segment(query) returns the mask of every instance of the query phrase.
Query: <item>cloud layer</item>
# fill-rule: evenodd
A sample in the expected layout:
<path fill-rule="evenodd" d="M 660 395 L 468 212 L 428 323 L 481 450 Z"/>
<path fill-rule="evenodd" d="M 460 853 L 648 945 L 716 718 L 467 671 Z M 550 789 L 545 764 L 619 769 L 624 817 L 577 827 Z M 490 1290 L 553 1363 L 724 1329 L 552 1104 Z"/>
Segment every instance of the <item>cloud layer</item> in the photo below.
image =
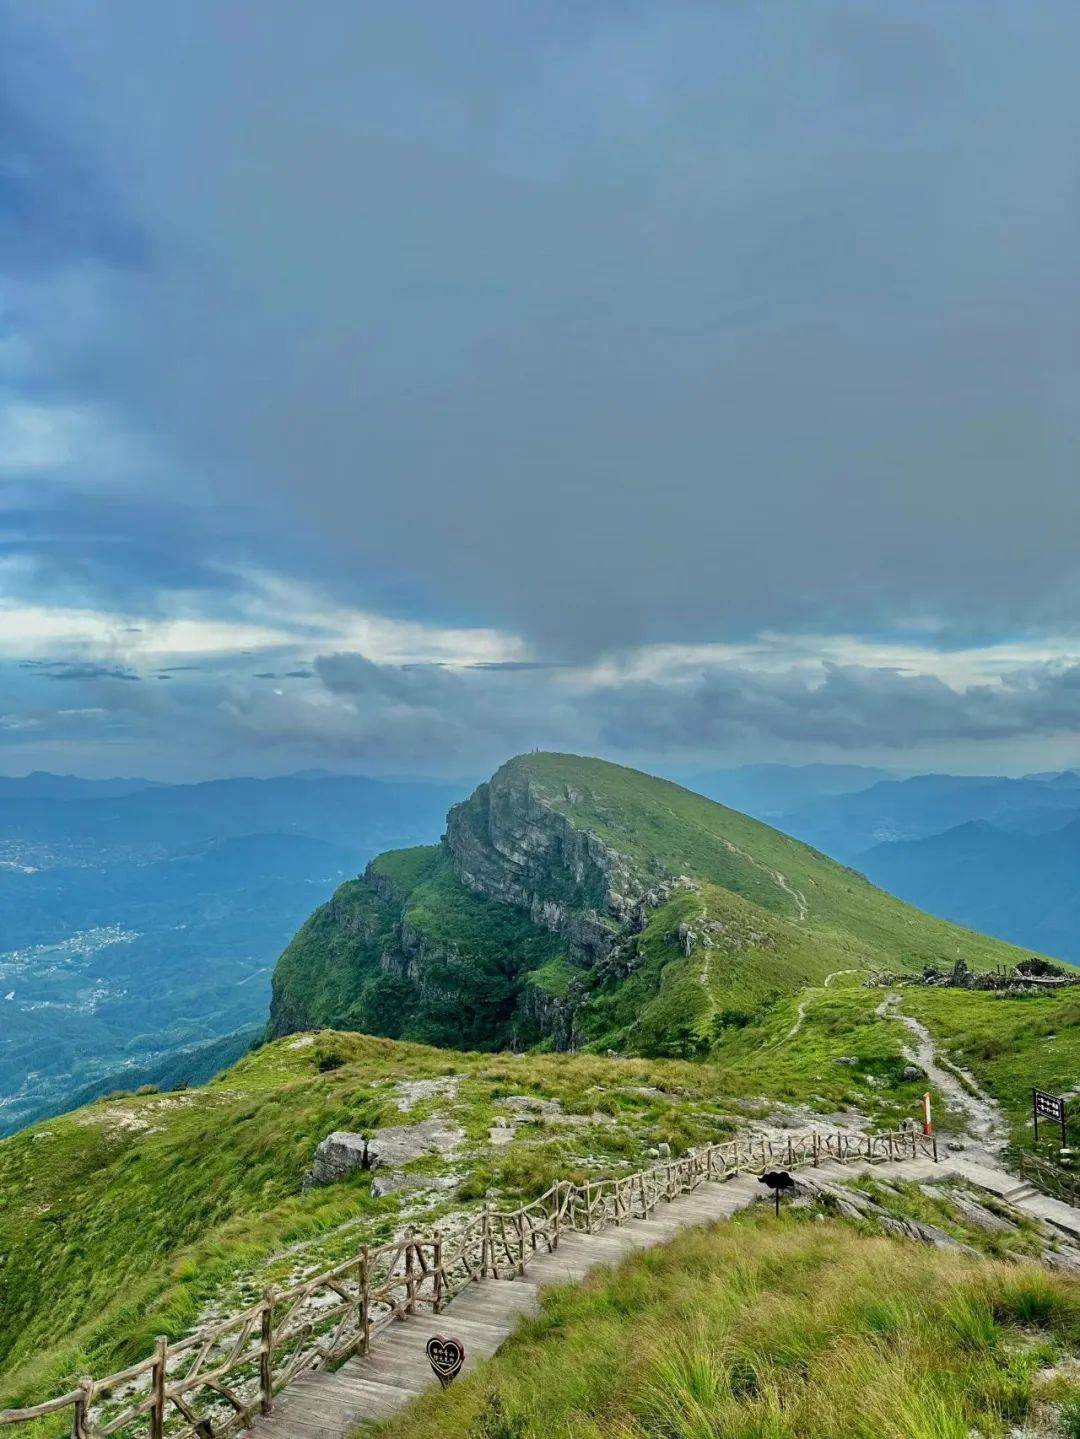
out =
<path fill-rule="evenodd" d="M 86 734 L 159 760 L 178 724 L 193 738 L 193 767 L 302 760 L 467 767 L 536 742 L 607 748 L 635 757 L 726 749 L 737 755 L 972 751 L 1022 763 L 1038 743 L 1072 742 L 1080 515 L 1078 92 L 1072 75 L 1080 12 L 1066 0 L 821 3 L 446 5 L 141 4 L 14 1 L 0 23 L 0 199 L 12 221 L 1 240 L 0 447 L 9 494 L 0 521 L 0 660 L 49 659 L 53 668 L 3 673 L 9 736 L 49 730 L 46 675 L 78 681 Z M 710 651 L 692 664 L 652 673 L 663 646 Z M 70 742 L 71 716 L 54 719 L 57 750 Z M 771 633 L 792 653 L 753 656 Z"/>

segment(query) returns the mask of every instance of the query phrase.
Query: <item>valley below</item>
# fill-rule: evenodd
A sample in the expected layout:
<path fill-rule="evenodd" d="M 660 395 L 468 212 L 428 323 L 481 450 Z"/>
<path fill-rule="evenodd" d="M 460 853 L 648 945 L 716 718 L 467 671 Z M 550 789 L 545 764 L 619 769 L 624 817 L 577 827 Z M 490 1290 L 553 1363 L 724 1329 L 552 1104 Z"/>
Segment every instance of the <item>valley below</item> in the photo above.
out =
<path fill-rule="evenodd" d="M 443 786 L 388 786 L 349 780 L 236 781 L 204 786 L 148 786 L 100 795 L 56 781 L 46 793 L 38 782 L 5 782 L 0 802 L 0 1134 L 109 1090 L 146 1083 L 201 1082 L 243 1052 L 264 1026 L 275 958 L 309 911 L 389 839 L 408 842 L 437 835 L 450 793 Z"/>

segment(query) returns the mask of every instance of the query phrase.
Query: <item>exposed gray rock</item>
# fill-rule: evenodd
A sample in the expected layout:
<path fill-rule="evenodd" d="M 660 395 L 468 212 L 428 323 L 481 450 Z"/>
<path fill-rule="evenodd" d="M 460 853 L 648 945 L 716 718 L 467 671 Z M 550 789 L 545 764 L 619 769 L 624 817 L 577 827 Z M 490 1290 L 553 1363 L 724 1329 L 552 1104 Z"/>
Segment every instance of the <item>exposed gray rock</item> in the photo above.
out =
<path fill-rule="evenodd" d="M 381 1167 L 394 1168 L 431 1154 L 439 1154 L 445 1157 L 451 1156 L 465 1137 L 464 1131 L 448 1122 L 445 1117 L 436 1115 L 418 1124 L 383 1128 L 373 1132 L 367 1144 L 368 1167 L 373 1169 Z"/>
<path fill-rule="evenodd" d="M 431 1098 L 451 1098 L 455 1096 L 461 1082 L 461 1077 L 456 1074 L 436 1078 L 400 1081 L 395 1087 L 398 1103 L 398 1109 L 403 1112 L 408 1112 L 418 1103 Z"/>
<path fill-rule="evenodd" d="M 317 1148 L 313 1164 L 304 1181 L 305 1188 L 333 1183 L 358 1170 L 396 1169 L 412 1161 L 434 1153 L 450 1157 L 464 1138 L 464 1131 L 451 1125 L 440 1115 L 415 1125 L 384 1128 L 373 1132 L 369 1137 L 346 1131 L 335 1131 L 325 1138 Z"/>
<path fill-rule="evenodd" d="M 955 1189 L 946 1190 L 944 1196 L 963 1221 L 987 1233 L 1002 1234 L 1015 1231 L 1016 1226 L 982 1205 L 971 1196 Z"/>
<path fill-rule="evenodd" d="M 388 1171 L 373 1178 L 371 1190 L 373 1197 L 377 1198 L 400 1192 L 433 1191 L 444 1191 L 454 1189 L 459 1182 L 459 1176 L 433 1177 L 409 1175 L 401 1171 Z"/>
<path fill-rule="evenodd" d="M 525 1095 L 511 1095 L 498 1100 L 500 1106 L 517 1114 L 532 1114 L 548 1117 L 562 1116 L 563 1111 L 560 1101 Z"/>
<path fill-rule="evenodd" d="M 304 1178 L 304 1189 L 336 1182 L 353 1172 L 369 1168 L 366 1139 L 362 1135 L 343 1131 L 334 1131 L 318 1145 L 312 1167 Z"/>
<path fill-rule="evenodd" d="M 906 1064 L 902 1071 L 901 1077 L 904 1082 L 913 1082 L 922 1080 L 926 1078 L 926 1073 L 922 1068 L 914 1064 Z"/>
<path fill-rule="evenodd" d="M 978 1256 L 979 1251 L 957 1240 L 938 1227 L 914 1220 L 894 1218 L 885 1214 L 877 1216 L 877 1221 L 883 1229 L 900 1237 L 910 1238 L 939 1247 Z"/>
<path fill-rule="evenodd" d="M 500 770 L 491 781 L 478 787 L 470 799 L 450 810 L 446 840 L 458 875 L 467 886 L 486 897 L 528 911 L 535 922 L 562 934 L 573 957 L 588 964 L 607 954 L 615 939 L 620 921 L 628 919 L 648 887 L 623 856 L 592 834 L 578 829 L 543 799 L 527 779 L 511 770 Z"/>

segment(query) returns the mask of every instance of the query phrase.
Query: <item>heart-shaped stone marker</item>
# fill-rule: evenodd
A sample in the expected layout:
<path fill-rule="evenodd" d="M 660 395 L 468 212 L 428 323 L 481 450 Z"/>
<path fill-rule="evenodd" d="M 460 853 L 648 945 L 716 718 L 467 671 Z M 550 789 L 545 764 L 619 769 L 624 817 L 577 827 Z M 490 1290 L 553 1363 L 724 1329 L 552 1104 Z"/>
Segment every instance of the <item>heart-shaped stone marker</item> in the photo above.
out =
<path fill-rule="evenodd" d="M 460 1371 L 463 1365 L 465 1354 L 463 1342 L 456 1338 L 437 1335 L 429 1339 L 426 1346 L 426 1352 L 433 1370 L 444 1388 L 448 1386 Z"/>

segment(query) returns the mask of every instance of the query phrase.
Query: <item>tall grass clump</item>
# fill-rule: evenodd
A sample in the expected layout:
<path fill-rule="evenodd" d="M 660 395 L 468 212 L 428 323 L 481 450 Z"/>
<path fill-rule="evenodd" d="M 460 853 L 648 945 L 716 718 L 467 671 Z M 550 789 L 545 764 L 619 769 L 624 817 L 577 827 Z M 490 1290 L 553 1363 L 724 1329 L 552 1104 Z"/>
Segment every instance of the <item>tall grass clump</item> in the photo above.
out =
<path fill-rule="evenodd" d="M 1080 1345 L 1076 1281 L 1035 1268 L 936 1250 L 860 1232 L 838 1221 L 810 1222 L 795 1214 L 779 1222 L 753 1214 L 723 1227 L 694 1231 L 580 1285 L 548 1291 L 541 1315 L 527 1323 L 496 1357 L 446 1393 L 424 1398 L 378 1431 L 382 1439 L 727 1439 L 967 1439 L 1006 1439 L 1040 1404 L 1040 1375 Z"/>

